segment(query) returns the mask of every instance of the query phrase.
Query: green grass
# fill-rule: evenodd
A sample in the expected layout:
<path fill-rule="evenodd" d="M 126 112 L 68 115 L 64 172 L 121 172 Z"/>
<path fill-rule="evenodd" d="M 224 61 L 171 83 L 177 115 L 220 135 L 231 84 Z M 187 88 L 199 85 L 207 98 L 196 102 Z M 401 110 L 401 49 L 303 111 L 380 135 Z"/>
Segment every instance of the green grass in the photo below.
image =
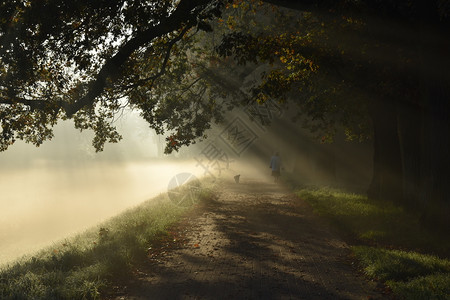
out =
<path fill-rule="evenodd" d="M 402 299 L 450 299 L 450 262 L 448 258 L 450 251 L 450 241 L 447 234 L 438 228 L 434 229 L 421 226 L 419 214 L 404 210 L 402 207 L 387 202 L 371 201 L 365 196 L 356 194 L 346 193 L 336 190 L 324 188 L 307 188 L 296 191 L 297 195 L 308 202 L 317 213 L 327 218 L 343 233 L 352 237 L 352 243 L 363 244 L 365 246 L 352 246 L 353 251 L 368 276 L 385 282 L 392 290 L 395 295 Z"/>
<path fill-rule="evenodd" d="M 352 249 L 363 265 L 365 273 L 371 277 L 385 281 L 395 294 L 404 299 L 450 299 L 450 261 L 446 259 L 441 259 L 435 256 L 422 254 L 416 252 L 410 251 L 391 250 L 364 246 L 354 246 Z"/>
<path fill-rule="evenodd" d="M 33 256 L 24 258 L 7 267 L 0 270 L 0 299 L 98 299 L 113 283 L 127 278 L 135 267 L 145 261 L 147 254 L 147 249 L 169 235 L 168 229 L 195 205 L 183 206 L 175 205 L 168 198 L 166 194 L 150 200 L 117 216 L 102 224 L 68 240 L 56 244 L 52 247 L 45 249 Z M 196 200 L 203 201 L 214 196 L 212 186 L 204 183 L 202 188 L 195 192 Z"/>
<path fill-rule="evenodd" d="M 297 191 L 297 195 L 308 202 L 318 213 L 328 218 L 338 227 L 362 241 L 371 244 L 391 245 L 397 248 L 405 248 L 414 249 L 435 254 L 448 254 L 450 250 L 450 240 L 443 235 L 442 230 L 432 230 L 421 225 L 420 220 L 420 215 L 404 209 L 400 206 L 388 202 L 370 201 L 366 196 L 357 194 L 347 193 L 336 190 L 324 188 L 318 189 L 312 189 L 310 188 Z"/>

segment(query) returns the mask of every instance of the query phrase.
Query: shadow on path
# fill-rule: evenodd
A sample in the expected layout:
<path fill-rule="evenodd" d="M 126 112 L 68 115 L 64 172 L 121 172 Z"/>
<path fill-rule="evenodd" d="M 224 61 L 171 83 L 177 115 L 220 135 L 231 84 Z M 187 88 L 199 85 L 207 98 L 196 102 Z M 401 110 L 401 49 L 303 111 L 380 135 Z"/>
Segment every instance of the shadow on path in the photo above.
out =
<path fill-rule="evenodd" d="M 315 216 L 307 205 L 291 194 L 283 186 L 254 181 L 245 181 L 238 184 L 224 181 L 219 198 L 209 205 L 202 215 L 193 220 L 188 235 L 189 243 L 181 249 L 171 251 L 164 256 L 153 260 L 149 270 L 142 274 L 136 287 L 115 299 L 382 299 L 382 295 L 376 291 L 374 283 L 366 281 L 355 272 L 348 259 L 349 251 L 345 243 Z"/>

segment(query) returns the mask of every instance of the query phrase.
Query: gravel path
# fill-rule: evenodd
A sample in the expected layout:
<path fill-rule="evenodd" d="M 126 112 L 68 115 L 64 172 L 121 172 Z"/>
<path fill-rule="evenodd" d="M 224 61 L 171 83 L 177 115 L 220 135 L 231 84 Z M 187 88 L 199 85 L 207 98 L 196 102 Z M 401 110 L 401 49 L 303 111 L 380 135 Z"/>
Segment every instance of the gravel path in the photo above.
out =
<path fill-rule="evenodd" d="M 224 182 L 220 190 L 219 196 L 188 222 L 185 242 L 183 246 L 150 258 L 150 263 L 137 274 L 135 282 L 127 288 L 123 294 L 113 299 L 383 299 L 382 294 L 375 288 L 375 283 L 365 281 L 352 266 L 347 245 L 325 224 L 319 218 L 314 216 L 310 208 L 301 200 L 295 197 L 283 186 L 274 184 L 248 180 L 240 183 Z"/>

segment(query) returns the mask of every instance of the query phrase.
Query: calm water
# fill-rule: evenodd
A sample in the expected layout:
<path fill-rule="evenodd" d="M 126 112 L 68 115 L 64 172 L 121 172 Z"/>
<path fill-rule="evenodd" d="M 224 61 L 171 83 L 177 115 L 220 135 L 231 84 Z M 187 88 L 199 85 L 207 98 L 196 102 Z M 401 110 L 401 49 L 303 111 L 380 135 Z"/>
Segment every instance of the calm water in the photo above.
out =
<path fill-rule="evenodd" d="M 43 161 L 36 161 L 31 165 L 24 168 L 4 168 L 0 170 L 0 265 L 71 235 L 81 231 L 102 221 L 128 208 L 166 191 L 168 183 L 172 177 L 181 172 L 191 172 L 198 175 L 202 172 L 193 162 L 168 162 L 148 161 L 120 163 L 93 162 L 89 163 L 66 165 L 60 165 Z"/>

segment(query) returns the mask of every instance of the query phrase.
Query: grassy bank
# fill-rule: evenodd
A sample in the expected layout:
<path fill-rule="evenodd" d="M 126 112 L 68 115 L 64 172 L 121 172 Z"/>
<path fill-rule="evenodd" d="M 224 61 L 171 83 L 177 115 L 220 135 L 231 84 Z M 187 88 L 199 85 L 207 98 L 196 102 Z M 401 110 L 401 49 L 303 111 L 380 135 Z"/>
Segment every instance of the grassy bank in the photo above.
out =
<path fill-rule="evenodd" d="M 421 227 L 419 220 L 419 215 L 405 210 L 401 207 L 391 203 L 370 201 L 365 196 L 347 193 L 324 188 L 316 189 L 309 188 L 296 191 L 300 198 L 305 200 L 321 215 L 325 217 L 350 238 L 353 244 L 352 250 L 360 262 L 362 267 L 367 275 L 373 278 L 384 281 L 392 290 L 395 295 L 403 299 L 450 299 L 450 261 L 448 257 L 450 250 L 450 240 L 447 232 L 439 228 L 432 229 Z"/>
<path fill-rule="evenodd" d="M 198 203 L 213 196 L 213 186 L 204 182 L 201 186 L 197 186 L 194 192 L 190 189 L 177 190 L 176 197 L 185 197 L 187 194 L 190 201 L 183 201 L 183 205 L 174 205 L 179 203 L 178 199 L 170 198 L 166 194 L 150 200 L 117 216 L 102 224 L 75 237 L 57 243 L 52 247 L 45 249 L 33 256 L 24 258 L 5 268 L 0 271 L 0 299 L 99 299 L 104 292 L 115 282 L 128 277 L 138 264 L 146 259 L 148 249 L 170 235 L 169 228 L 179 220 Z"/>

